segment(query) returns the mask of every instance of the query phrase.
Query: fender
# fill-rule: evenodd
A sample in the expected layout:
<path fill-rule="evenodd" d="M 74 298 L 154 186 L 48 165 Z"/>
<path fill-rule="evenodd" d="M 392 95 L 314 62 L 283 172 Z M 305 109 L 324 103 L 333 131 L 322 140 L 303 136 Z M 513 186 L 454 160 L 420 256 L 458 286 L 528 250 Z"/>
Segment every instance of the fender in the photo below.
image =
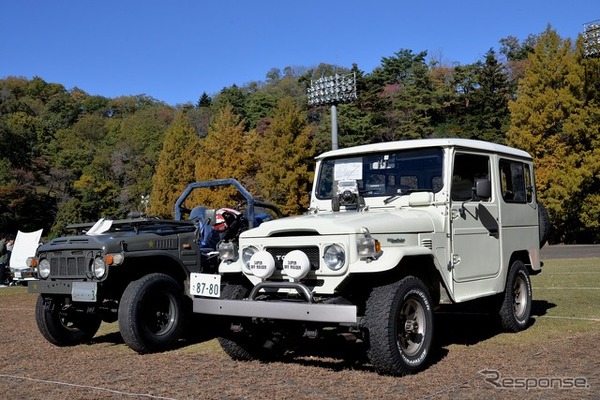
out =
<path fill-rule="evenodd" d="M 453 292 L 447 289 L 453 287 L 450 273 L 444 273 L 445 271 L 440 264 L 438 259 L 430 248 L 419 246 L 407 246 L 405 247 L 394 247 L 384 248 L 382 256 L 377 260 L 369 262 L 361 260 L 350 264 L 349 273 L 365 273 L 382 272 L 391 270 L 400 264 L 402 260 L 408 257 L 423 256 L 430 257 L 435 267 L 444 286 L 443 290 L 454 302 Z"/>
<path fill-rule="evenodd" d="M 405 247 L 390 247 L 382 249 L 383 254 L 376 260 L 371 261 L 359 260 L 350 264 L 349 271 L 351 273 L 369 273 L 387 271 L 393 269 L 401 262 L 403 258 L 413 256 L 430 256 L 434 261 L 436 268 L 441 269 L 432 251 L 428 248 L 421 246 L 407 246 Z"/>

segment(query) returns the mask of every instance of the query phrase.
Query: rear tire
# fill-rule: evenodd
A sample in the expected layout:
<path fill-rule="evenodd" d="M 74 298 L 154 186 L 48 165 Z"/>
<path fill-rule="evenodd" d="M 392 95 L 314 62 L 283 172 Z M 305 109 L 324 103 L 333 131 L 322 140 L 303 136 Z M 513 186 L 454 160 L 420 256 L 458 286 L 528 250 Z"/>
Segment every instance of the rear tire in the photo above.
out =
<path fill-rule="evenodd" d="M 332 199 L 332 211 L 334 212 L 338 212 L 340 209 L 340 201 L 338 197 L 336 196 L 335 195 Z"/>
<path fill-rule="evenodd" d="M 512 265 L 509 271 L 505 290 L 499 312 L 500 320 L 502 329 L 507 332 L 518 332 L 525 329 L 528 326 L 531 314 L 532 298 L 532 289 L 529 274 L 522 261 L 516 260 Z"/>
<path fill-rule="evenodd" d="M 172 347 L 181 337 L 184 326 L 184 310 L 182 302 L 183 289 L 175 279 L 165 274 L 153 273 L 131 282 L 124 292 L 119 307 L 118 313 L 119 329 L 126 344 L 140 354 L 165 351 Z"/>
<path fill-rule="evenodd" d="M 433 335 L 433 313 L 431 297 L 424 283 L 416 277 L 410 276 L 398 282 L 374 288 L 367 301 L 366 318 L 367 327 L 369 332 L 369 346 L 368 355 L 371 362 L 378 373 L 386 375 L 405 375 L 413 373 L 423 368 L 427 361 L 430 351 Z"/>
<path fill-rule="evenodd" d="M 542 204 L 538 202 L 539 227 L 540 247 L 541 248 L 546 244 L 548 239 L 550 228 L 550 220 L 549 215 L 546 209 Z"/>
<path fill-rule="evenodd" d="M 65 301 L 58 298 L 52 299 L 50 308 L 45 305 L 44 296 L 40 294 L 37 300 L 35 312 L 37 326 L 43 337 L 51 343 L 57 346 L 72 346 L 89 342 L 97 332 L 102 322 L 100 316 L 93 314 L 77 314 L 70 312 L 65 306 Z"/>

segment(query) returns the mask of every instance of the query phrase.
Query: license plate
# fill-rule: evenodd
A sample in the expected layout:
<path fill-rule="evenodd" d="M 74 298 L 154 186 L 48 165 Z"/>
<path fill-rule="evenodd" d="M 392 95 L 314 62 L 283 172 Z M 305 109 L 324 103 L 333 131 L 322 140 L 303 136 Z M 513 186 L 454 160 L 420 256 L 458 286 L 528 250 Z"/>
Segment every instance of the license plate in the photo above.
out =
<path fill-rule="evenodd" d="M 14 277 L 16 278 L 20 278 L 18 279 L 22 278 L 22 276 L 21 272 L 14 272 Z"/>
<path fill-rule="evenodd" d="M 71 293 L 73 301 L 88 302 L 93 302 L 97 301 L 97 282 L 72 282 L 72 289 Z"/>
<path fill-rule="evenodd" d="M 212 297 L 216 298 L 220 297 L 220 292 L 221 276 L 216 274 L 190 273 L 190 294 L 195 296 Z"/>

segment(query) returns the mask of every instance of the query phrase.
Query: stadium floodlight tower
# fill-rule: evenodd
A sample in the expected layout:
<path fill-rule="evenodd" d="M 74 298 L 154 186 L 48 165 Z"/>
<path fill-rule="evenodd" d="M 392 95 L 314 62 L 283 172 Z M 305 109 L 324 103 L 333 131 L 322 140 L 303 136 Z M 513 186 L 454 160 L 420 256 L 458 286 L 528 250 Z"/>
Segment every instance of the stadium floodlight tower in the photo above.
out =
<path fill-rule="evenodd" d="M 308 104 L 312 106 L 331 104 L 331 123 L 332 149 L 338 149 L 337 114 L 337 104 L 347 102 L 351 102 L 357 98 L 356 87 L 356 75 L 353 73 L 342 75 L 336 73 L 332 76 L 322 77 L 314 81 L 311 80 L 311 86 L 307 89 L 308 99 Z"/>
<path fill-rule="evenodd" d="M 600 57 L 600 20 L 595 21 L 589 22 L 584 24 L 584 30 L 583 34 L 584 44 L 584 58 L 595 58 Z"/>

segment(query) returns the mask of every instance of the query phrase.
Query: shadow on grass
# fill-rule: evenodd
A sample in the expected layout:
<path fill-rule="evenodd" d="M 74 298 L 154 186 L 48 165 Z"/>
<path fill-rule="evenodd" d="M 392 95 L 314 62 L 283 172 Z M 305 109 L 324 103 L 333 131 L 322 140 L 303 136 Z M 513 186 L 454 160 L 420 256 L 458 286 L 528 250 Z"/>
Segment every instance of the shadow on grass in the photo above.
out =
<path fill-rule="evenodd" d="M 454 305 L 447 308 L 443 308 L 435 314 L 436 331 L 435 335 L 437 345 L 441 347 L 454 344 L 463 345 L 473 345 L 490 339 L 495 336 L 504 332 L 501 327 L 498 313 L 489 312 L 489 304 L 483 303 L 474 303 L 463 305 Z M 532 300 L 531 317 L 528 328 L 535 324 L 535 318 L 546 314 L 548 310 L 556 307 L 556 304 L 543 300 Z"/>
<path fill-rule="evenodd" d="M 447 347 L 454 344 L 470 346 L 490 339 L 503 332 L 500 325 L 498 315 L 488 312 L 483 312 L 485 305 L 474 303 L 443 307 L 434 314 L 434 321 L 435 329 L 432 347 L 426 369 L 442 361 L 449 353 Z M 374 368 L 370 365 L 367 356 L 367 344 L 363 342 L 351 343 L 338 336 L 334 336 L 326 339 L 305 341 L 294 351 L 271 359 L 264 362 L 273 362 L 277 361 L 311 367 L 330 369 L 334 371 L 353 370 L 375 373 Z M 218 335 L 214 327 L 219 325 L 215 320 L 202 316 L 196 315 L 189 326 L 184 337 L 173 346 L 172 350 L 212 340 Z M 544 316 L 549 309 L 556 308 L 556 304 L 543 300 L 533 300 L 532 305 L 532 317 Z M 111 343 L 115 345 L 121 345 L 125 343 L 118 331 L 95 337 L 92 343 Z M 530 326 L 536 323 L 533 317 L 530 322 Z"/>
<path fill-rule="evenodd" d="M 557 307 L 557 305 L 553 303 L 551 303 L 545 300 L 533 300 L 532 305 L 532 316 L 542 316 L 546 315 L 548 310 Z"/>
<path fill-rule="evenodd" d="M 214 319 L 210 317 L 194 314 L 188 322 L 183 333 L 182 338 L 172 345 L 169 350 L 173 350 L 200 343 L 212 340 L 217 336 L 216 331 L 214 328 L 216 325 Z M 106 343 L 116 345 L 123 345 L 125 343 L 118 329 L 116 332 L 111 332 L 104 334 L 97 335 L 91 340 L 89 344 L 95 344 Z"/>

